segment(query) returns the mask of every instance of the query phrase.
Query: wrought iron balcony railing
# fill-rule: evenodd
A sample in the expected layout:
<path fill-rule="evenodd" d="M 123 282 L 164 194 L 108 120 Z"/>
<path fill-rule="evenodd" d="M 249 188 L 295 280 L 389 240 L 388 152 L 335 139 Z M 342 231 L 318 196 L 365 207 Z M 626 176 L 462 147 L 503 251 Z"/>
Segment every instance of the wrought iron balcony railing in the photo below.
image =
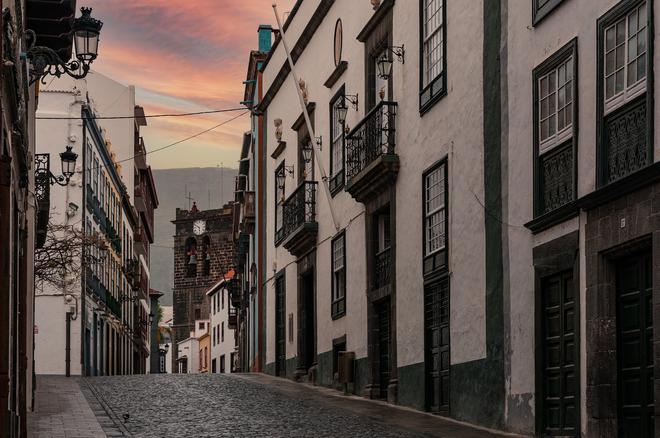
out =
<path fill-rule="evenodd" d="M 352 179 L 379 157 L 386 154 L 394 154 L 395 144 L 395 123 L 397 107 L 397 102 L 382 101 L 374 107 L 346 137 L 346 175 L 348 180 Z"/>
<path fill-rule="evenodd" d="M 316 181 L 303 181 L 298 187 L 285 201 L 283 205 L 283 239 L 285 239 L 298 229 L 298 228 L 306 223 L 311 223 L 316 222 L 316 192 L 318 184 Z"/>
<path fill-rule="evenodd" d="M 391 278 L 392 265 L 391 252 L 390 248 L 388 248 L 376 254 L 374 262 L 373 273 L 374 271 L 373 280 L 374 289 L 378 289 L 389 284 L 390 284 Z"/>

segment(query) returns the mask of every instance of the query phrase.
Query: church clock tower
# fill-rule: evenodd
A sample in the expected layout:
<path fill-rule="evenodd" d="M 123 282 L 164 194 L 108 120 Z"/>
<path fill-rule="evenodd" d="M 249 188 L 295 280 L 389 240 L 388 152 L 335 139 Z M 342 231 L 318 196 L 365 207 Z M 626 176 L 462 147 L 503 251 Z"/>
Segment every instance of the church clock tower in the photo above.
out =
<path fill-rule="evenodd" d="M 188 338 L 194 329 L 195 321 L 209 319 L 210 307 L 206 293 L 209 288 L 218 282 L 231 267 L 233 256 L 233 248 L 232 229 L 233 221 L 232 206 L 226 205 L 221 209 L 200 211 L 194 202 L 190 210 L 176 208 L 176 218 L 173 222 L 176 228 L 174 239 L 174 276 L 173 303 L 174 315 L 172 339 L 173 362 L 172 370 L 176 373 L 178 354 L 177 343 Z"/>

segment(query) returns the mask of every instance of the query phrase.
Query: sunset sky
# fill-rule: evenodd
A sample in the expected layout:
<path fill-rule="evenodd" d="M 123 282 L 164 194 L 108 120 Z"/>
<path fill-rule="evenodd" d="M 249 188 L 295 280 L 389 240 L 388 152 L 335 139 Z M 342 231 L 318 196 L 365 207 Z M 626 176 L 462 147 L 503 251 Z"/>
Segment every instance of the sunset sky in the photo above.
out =
<path fill-rule="evenodd" d="M 137 90 L 137 103 L 143 106 L 147 114 L 200 111 L 239 107 L 242 100 L 249 51 L 257 48 L 257 29 L 260 24 L 270 24 L 276 27 L 271 0 L 187 0 L 179 2 L 168 0 L 83 0 L 78 5 L 94 7 L 93 15 L 104 22 L 99 50 L 99 56 L 93 65 L 94 69 L 126 85 L 135 85 Z M 149 161 L 154 168 L 197 167 L 214 167 L 222 163 L 227 167 L 237 167 L 242 133 L 250 128 L 247 114 L 236 121 L 180 145 L 150 155 Z M 155 149 L 199 132 L 234 116 L 238 113 L 149 120 L 149 126 L 142 132 L 148 149 Z M 280 15 L 290 11 L 296 0 L 278 0 Z"/>

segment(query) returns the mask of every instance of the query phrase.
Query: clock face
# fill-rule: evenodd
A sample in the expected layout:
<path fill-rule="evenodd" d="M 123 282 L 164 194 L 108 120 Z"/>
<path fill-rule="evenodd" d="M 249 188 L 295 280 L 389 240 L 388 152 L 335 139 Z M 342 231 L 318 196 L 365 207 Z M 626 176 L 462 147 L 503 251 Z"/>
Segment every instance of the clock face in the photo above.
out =
<path fill-rule="evenodd" d="M 205 233 L 206 229 L 206 222 L 203 220 L 198 220 L 193 223 L 193 230 L 194 234 L 199 235 Z"/>

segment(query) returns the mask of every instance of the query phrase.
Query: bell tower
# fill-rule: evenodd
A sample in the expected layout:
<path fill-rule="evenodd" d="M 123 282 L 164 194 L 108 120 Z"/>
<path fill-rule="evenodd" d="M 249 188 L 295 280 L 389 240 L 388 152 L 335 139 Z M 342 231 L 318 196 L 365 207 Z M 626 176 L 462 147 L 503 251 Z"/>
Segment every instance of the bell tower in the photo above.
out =
<path fill-rule="evenodd" d="M 219 209 L 200 211 L 194 202 L 189 210 L 177 208 L 174 223 L 176 228 L 174 239 L 174 276 L 173 303 L 174 315 L 172 339 L 173 363 L 172 370 L 178 370 L 176 362 L 178 350 L 177 343 L 189 337 L 196 320 L 208 319 L 210 308 L 206 294 L 208 289 L 222 279 L 223 274 L 230 270 L 233 257 L 233 241 L 232 236 L 233 216 L 231 204 Z"/>

